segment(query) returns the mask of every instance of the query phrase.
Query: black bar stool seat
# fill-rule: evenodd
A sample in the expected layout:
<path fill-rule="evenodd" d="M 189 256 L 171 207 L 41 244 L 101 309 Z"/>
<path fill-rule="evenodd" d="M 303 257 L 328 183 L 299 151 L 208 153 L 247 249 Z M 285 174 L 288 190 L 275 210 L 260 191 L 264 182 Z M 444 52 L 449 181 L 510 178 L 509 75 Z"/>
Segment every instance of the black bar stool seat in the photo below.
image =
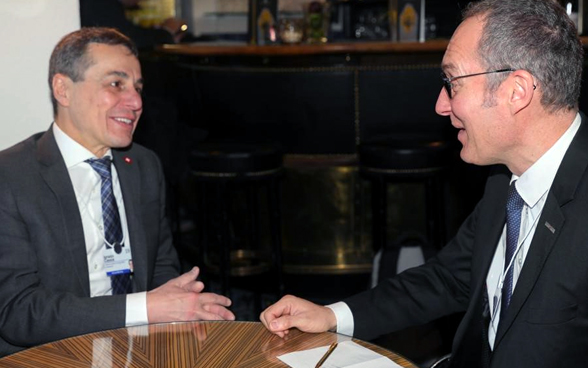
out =
<path fill-rule="evenodd" d="M 192 151 L 189 158 L 191 176 L 197 188 L 198 201 L 195 221 L 198 233 L 198 246 L 202 260 L 207 271 L 220 274 L 223 295 L 230 292 L 230 277 L 257 275 L 272 272 L 276 277 L 267 279 L 268 283 L 275 283 L 277 296 L 283 295 L 284 288 L 282 275 L 281 220 L 279 197 L 279 181 L 282 171 L 282 162 L 283 156 L 278 146 L 270 143 L 218 142 L 204 142 Z M 269 248 L 261 246 L 266 239 L 260 236 L 264 224 L 269 228 Z M 265 188 L 265 201 L 262 196 Z"/>
<path fill-rule="evenodd" d="M 450 146 L 446 141 L 421 139 L 413 137 L 396 137 L 392 138 L 384 138 L 363 143 L 358 147 L 360 175 L 371 182 L 372 188 L 372 232 L 374 252 L 386 247 L 387 184 L 403 182 L 421 182 L 425 184 L 425 196 L 427 235 L 428 241 L 439 248 L 445 244 L 445 219 L 444 212 L 445 204 L 442 177 L 442 173 L 449 163 L 450 155 Z M 409 207 L 402 211 L 412 211 Z"/>
<path fill-rule="evenodd" d="M 236 143 L 226 142 L 207 142 L 199 145 L 196 149 L 192 151 L 189 162 L 194 175 L 202 177 L 212 177 L 237 178 L 242 180 L 253 179 L 260 176 L 271 175 L 273 171 L 279 171 L 282 167 L 282 155 L 278 147 L 270 143 L 244 143 L 240 142 Z"/>

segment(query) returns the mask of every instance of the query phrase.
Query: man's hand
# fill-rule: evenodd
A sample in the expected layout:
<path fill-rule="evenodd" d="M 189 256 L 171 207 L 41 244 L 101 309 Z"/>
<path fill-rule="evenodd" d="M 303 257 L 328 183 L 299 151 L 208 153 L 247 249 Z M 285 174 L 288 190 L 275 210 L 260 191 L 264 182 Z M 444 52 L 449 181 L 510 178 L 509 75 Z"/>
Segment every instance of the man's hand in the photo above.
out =
<path fill-rule="evenodd" d="M 335 329 L 337 324 L 336 318 L 334 312 L 329 308 L 315 304 L 306 300 L 289 295 L 287 295 L 261 313 L 260 320 L 269 331 L 283 337 L 287 334 L 289 329 L 295 327 L 302 331 L 307 332 L 317 333 Z"/>
<path fill-rule="evenodd" d="M 201 282 L 196 280 L 200 270 L 195 266 L 192 270 L 147 293 L 147 305 L 148 319 L 149 323 L 180 321 L 201 320 L 235 320 L 234 314 L 225 307 L 231 306 L 231 300 L 223 296 L 212 293 L 201 293 L 205 285 Z"/>

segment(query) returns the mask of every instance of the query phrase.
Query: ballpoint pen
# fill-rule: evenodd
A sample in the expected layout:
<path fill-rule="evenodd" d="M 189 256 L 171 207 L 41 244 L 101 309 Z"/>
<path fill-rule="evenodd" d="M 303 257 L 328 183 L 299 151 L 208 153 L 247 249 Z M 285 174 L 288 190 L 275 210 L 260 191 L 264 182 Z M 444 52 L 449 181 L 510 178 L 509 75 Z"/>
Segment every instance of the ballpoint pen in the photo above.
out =
<path fill-rule="evenodd" d="M 335 343 L 331 344 L 329 348 L 325 354 L 324 354 L 316 365 L 315 368 L 320 368 L 322 365 L 326 360 L 332 353 L 334 351 L 338 344 L 336 341 Z"/>

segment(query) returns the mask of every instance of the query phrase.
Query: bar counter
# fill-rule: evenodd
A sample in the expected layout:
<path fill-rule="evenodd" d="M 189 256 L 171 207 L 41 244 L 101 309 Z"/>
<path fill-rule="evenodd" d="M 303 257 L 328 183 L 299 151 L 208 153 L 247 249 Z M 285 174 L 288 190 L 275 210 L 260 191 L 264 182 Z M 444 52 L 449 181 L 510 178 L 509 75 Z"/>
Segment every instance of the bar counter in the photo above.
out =
<path fill-rule="evenodd" d="M 439 40 L 433 40 L 422 43 L 416 42 L 357 42 L 310 44 L 274 45 L 260 46 L 241 43 L 209 43 L 187 44 L 171 44 L 159 46 L 157 50 L 163 53 L 175 55 L 211 56 L 216 55 L 240 55 L 273 56 L 286 55 L 290 56 L 311 55 L 340 54 L 375 53 L 379 54 L 386 53 L 413 53 L 444 52 L 449 40 L 441 39 Z"/>
<path fill-rule="evenodd" d="M 449 41 L 445 39 L 437 39 L 424 42 L 389 42 L 385 41 L 359 42 L 341 42 L 318 44 L 308 44 L 302 43 L 296 44 L 256 46 L 244 43 L 230 42 L 219 43 L 211 42 L 188 44 L 169 44 L 158 46 L 157 51 L 165 54 L 174 55 L 211 56 L 230 55 L 253 56 L 292 56 L 338 54 L 353 54 L 370 53 L 374 54 L 407 53 L 444 53 Z M 584 36 L 580 38 L 585 47 L 588 43 L 588 37 Z"/>
<path fill-rule="evenodd" d="M 300 274 L 370 273 L 372 258 L 370 226 L 370 189 L 357 174 L 357 150 L 362 143 L 381 137 L 414 137 L 455 143 L 455 154 L 449 177 L 452 197 L 447 200 L 447 233 L 450 238 L 479 198 L 484 179 L 476 177 L 469 186 L 456 179 L 476 176 L 459 161 L 456 133 L 447 117 L 436 115 L 435 105 L 441 89 L 440 64 L 449 40 L 434 40 L 421 43 L 363 42 L 258 46 L 235 42 L 164 45 L 142 59 L 146 81 L 146 95 L 156 91 L 161 99 L 176 105 L 180 121 L 207 132 L 209 139 L 271 140 L 284 148 L 286 173 L 283 185 L 283 243 L 285 272 Z M 407 200 L 415 189 L 391 188 L 389 239 L 399 239 L 404 231 L 424 232 L 421 194 L 411 201 Z M 585 88 L 580 98 L 580 109 L 586 110 Z M 588 45 L 588 37 L 582 37 L 582 42 Z"/>
<path fill-rule="evenodd" d="M 259 46 L 234 43 L 209 43 L 165 45 L 142 58 L 147 93 L 155 78 L 158 83 L 156 91 L 177 105 L 180 120 L 207 132 L 210 140 L 224 139 L 273 141 L 281 145 L 285 153 L 282 198 L 284 272 L 295 274 L 366 274 L 372 270 L 372 258 L 369 186 L 360 179 L 357 172 L 357 147 L 363 142 L 382 136 L 414 135 L 431 139 L 456 140 L 447 118 L 436 114 L 434 108 L 441 86 L 439 75 L 441 60 L 448 41 L 438 40 L 420 43 L 363 42 Z M 390 239 L 396 239 L 407 227 L 419 232 L 424 228 L 419 208 L 409 212 L 393 211 Z M 397 187 L 390 196 L 404 202 L 406 197 Z"/>

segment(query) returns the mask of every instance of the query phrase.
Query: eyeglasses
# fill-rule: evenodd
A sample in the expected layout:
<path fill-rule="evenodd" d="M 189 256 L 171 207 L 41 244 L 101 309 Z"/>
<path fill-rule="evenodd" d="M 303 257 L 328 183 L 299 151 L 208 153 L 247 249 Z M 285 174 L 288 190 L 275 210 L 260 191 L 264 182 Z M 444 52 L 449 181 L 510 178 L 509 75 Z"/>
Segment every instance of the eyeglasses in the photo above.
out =
<path fill-rule="evenodd" d="M 516 70 L 509 68 L 505 68 L 507 69 L 502 69 L 496 70 L 477 73 L 459 76 L 449 78 L 444 72 L 441 72 L 441 78 L 443 83 L 443 87 L 444 87 L 450 99 L 452 98 L 452 82 L 458 79 L 488 74 L 497 73 L 508 72 L 512 72 Z"/>

